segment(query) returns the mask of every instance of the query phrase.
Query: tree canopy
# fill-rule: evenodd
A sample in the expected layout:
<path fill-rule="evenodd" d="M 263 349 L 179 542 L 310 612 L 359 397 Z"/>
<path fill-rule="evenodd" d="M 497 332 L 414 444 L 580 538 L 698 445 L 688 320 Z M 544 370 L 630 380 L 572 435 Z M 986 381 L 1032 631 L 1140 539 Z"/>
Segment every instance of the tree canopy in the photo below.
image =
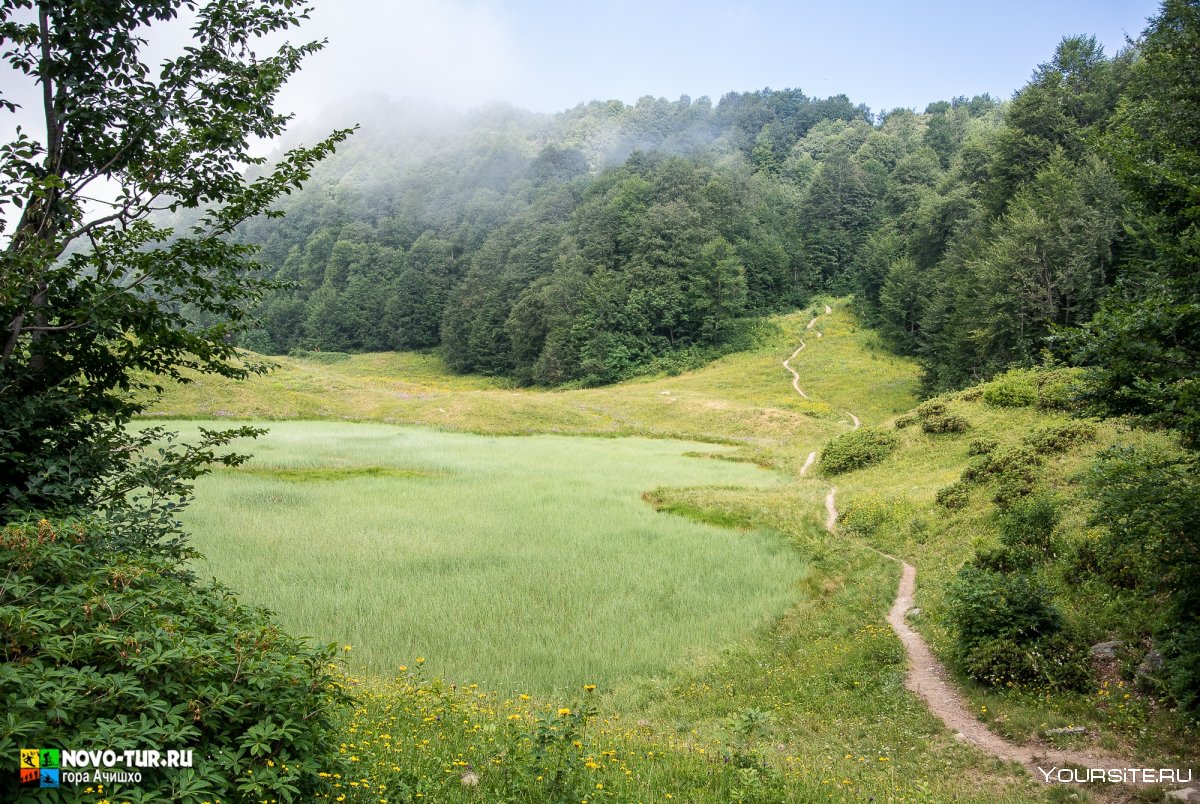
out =
<path fill-rule="evenodd" d="M 6 509 L 50 511 L 123 498 L 124 488 L 113 479 L 129 466 L 137 450 L 123 427 L 140 407 L 129 392 L 166 378 L 185 379 L 189 370 L 239 376 L 254 369 L 237 357 L 234 338 L 247 310 L 273 284 L 257 273 L 250 248 L 227 237 L 244 220 L 269 211 L 279 197 L 293 190 L 348 132 L 338 132 L 313 147 L 293 149 L 271 166 L 250 152 L 251 138 L 280 135 L 288 118 L 273 111 L 273 100 L 284 82 L 320 44 L 284 45 L 264 57 L 252 49 L 263 36 L 292 27 L 306 15 L 304 5 L 290 0 L 249 3 L 144 2 L 48 3 L 8 0 L 0 4 L 0 40 L 11 81 L 29 81 L 40 90 L 45 131 L 37 136 L 18 128 L 13 140 L 0 147 L 0 232 L 6 240 L 0 277 L 0 410 L 0 503 Z M 148 64 L 143 53 L 156 25 L 181 24 L 180 10 L 192 14 L 193 44 L 159 65 Z M 194 209 L 193 222 L 179 232 L 159 224 L 154 213 Z M 196 326 L 187 309 L 209 315 L 211 325 Z M 18 107 L 10 98 L 0 98 L 0 107 L 11 113 Z M 246 179 L 247 168 L 258 166 L 257 178 Z"/>

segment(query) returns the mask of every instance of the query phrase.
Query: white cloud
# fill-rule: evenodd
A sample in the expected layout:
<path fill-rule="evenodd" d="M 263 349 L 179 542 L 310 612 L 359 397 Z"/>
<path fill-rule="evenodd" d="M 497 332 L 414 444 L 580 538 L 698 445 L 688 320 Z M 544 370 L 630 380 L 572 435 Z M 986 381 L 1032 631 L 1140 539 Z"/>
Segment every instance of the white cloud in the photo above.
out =
<path fill-rule="evenodd" d="M 310 117 L 350 96 L 381 94 L 397 99 L 418 98 L 462 108 L 511 97 L 525 75 L 515 38 L 492 3 L 458 0 L 328 0 L 317 5 L 310 21 L 289 36 L 293 42 L 326 37 L 329 41 L 324 50 L 306 61 L 300 73 L 291 80 L 281 96 L 280 109 L 295 111 L 299 118 Z"/>

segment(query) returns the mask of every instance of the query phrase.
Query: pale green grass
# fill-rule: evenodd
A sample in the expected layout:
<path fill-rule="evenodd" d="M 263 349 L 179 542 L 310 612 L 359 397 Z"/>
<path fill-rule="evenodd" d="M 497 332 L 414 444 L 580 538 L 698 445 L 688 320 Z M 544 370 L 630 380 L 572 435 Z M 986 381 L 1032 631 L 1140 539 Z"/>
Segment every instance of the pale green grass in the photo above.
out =
<path fill-rule="evenodd" d="M 276 609 L 291 632 L 352 645 L 351 659 L 360 669 L 387 674 L 423 655 L 430 670 L 450 678 L 507 691 L 541 691 L 659 673 L 774 621 L 796 597 L 806 562 L 778 536 L 765 532 L 736 532 L 655 513 L 640 495 L 657 484 L 777 486 L 778 476 L 745 463 L 682 456 L 686 451 L 721 449 L 689 442 L 637 439 L 584 439 L 558 436 L 490 437 L 358 424 L 293 422 L 271 424 L 271 433 L 252 444 L 256 457 L 244 468 L 219 472 L 201 482 L 185 521 L 206 561 L 196 568 L 232 586 L 247 600 Z"/>

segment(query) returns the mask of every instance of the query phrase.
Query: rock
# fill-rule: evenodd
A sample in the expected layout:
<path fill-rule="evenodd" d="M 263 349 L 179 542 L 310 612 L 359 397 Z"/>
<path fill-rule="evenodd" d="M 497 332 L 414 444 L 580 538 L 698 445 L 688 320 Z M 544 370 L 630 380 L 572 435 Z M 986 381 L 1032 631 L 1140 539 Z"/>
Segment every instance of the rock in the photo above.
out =
<path fill-rule="evenodd" d="M 1095 644 L 1090 648 L 1090 652 L 1093 657 L 1108 659 L 1115 658 L 1116 650 L 1125 644 L 1123 640 L 1112 640 Z"/>
<path fill-rule="evenodd" d="M 915 619 L 920 617 L 922 613 L 922 609 L 918 607 L 908 609 L 904 616 L 909 619 Z"/>
<path fill-rule="evenodd" d="M 1166 793 L 1166 798 L 1173 799 L 1186 802 L 1196 800 L 1200 800 L 1200 792 L 1193 788 L 1184 788 Z"/>
<path fill-rule="evenodd" d="M 1076 727 L 1068 727 L 1049 729 L 1044 733 L 1048 736 L 1052 735 L 1075 734 L 1083 734 L 1087 733 L 1087 728 L 1080 726 Z"/>
<path fill-rule="evenodd" d="M 1138 676 L 1152 676 L 1162 669 L 1164 665 L 1163 657 L 1158 651 L 1153 649 L 1148 652 L 1136 671 Z"/>

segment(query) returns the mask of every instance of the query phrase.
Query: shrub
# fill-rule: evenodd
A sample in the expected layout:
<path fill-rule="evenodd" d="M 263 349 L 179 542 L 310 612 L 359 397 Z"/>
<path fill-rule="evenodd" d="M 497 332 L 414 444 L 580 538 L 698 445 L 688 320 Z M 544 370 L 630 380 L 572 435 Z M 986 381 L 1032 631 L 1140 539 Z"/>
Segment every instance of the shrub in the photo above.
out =
<path fill-rule="evenodd" d="M 1078 409 L 1080 405 L 1078 400 L 1081 384 L 1085 375 L 1085 370 L 1077 368 L 1065 368 L 1041 372 L 1038 377 L 1038 393 L 1037 406 L 1042 409 L 1069 411 Z"/>
<path fill-rule="evenodd" d="M 865 427 L 839 436 L 826 446 L 821 458 L 821 466 L 829 474 L 837 474 L 866 467 L 880 462 L 898 446 L 898 440 L 895 434 L 889 431 L 869 427 Z"/>
<path fill-rule="evenodd" d="M 983 683 L 999 686 L 1030 684 L 1055 689 L 1082 689 L 1088 681 L 1087 654 L 1082 642 L 1065 630 L 1061 614 L 1053 604 L 1049 592 L 1025 573 L 1004 573 L 968 563 L 949 587 L 949 620 L 954 632 L 956 662 L 967 675 Z"/>
<path fill-rule="evenodd" d="M 1050 592 L 1026 572 L 1006 571 L 995 566 L 997 557 L 1011 559 L 1032 548 L 1022 545 L 984 553 L 962 568 L 948 589 L 948 617 L 955 636 L 955 659 L 962 671 L 979 682 L 996 686 L 1019 686 L 1030 685 L 1059 690 L 1083 690 L 1090 679 L 1086 646 L 1064 627 L 1062 616 L 1051 600 Z"/>
<path fill-rule="evenodd" d="M 1028 548 L 1041 558 L 1049 556 L 1051 552 L 1052 536 L 1061 518 L 1058 503 L 1047 494 L 1040 494 L 1018 502 L 1006 509 L 999 518 L 999 527 L 1001 542 L 1006 546 L 1014 548 Z"/>
<path fill-rule="evenodd" d="M 914 414 L 906 414 L 896 418 L 894 425 L 896 429 L 903 429 L 908 427 L 915 423 L 917 419 Z"/>
<path fill-rule="evenodd" d="M 961 400 L 968 402 L 979 401 L 982 397 L 984 389 L 983 386 L 976 385 L 959 392 L 955 397 Z"/>
<path fill-rule="evenodd" d="M 969 466 L 963 473 L 963 480 L 970 482 L 982 482 L 1007 476 L 1015 476 L 1035 480 L 1042 464 L 1042 458 L 1027 446 L 1011 446 L 1009 447 L 998 447 L 979 461 Z"/>
<path fill-rule="evenodd" d="M 1165 674 L 1170 691 L 1183 709 L 1200 712 L 1200 563 L 1195 559 L 1200 552 L 1200 459 L 1145 450 L 1113 449 L 1103 452 L 1087 478 L 1088 491 L 1097 503 L 1090 522 L 1102 532 L 1093 557 L 1106 577 L 1120 579 L 1149 605 L 1161 613 L 1154 637 L 1166 661 Z"/>
<path fill-rule="evenodd" d="M 983 400 L 990 405 L 1001 407 L 1025 407 L 1034 405 L 1037 401 L 1037 387 L 1031 372 L 1027 370 L 1014 370 L 998 376 L 984 386 L 982 396 Z"/>
<path fill-rule="evenodd" d="M 1023 644 L 1002 638 L 986 640 L 973 647 L 963 658 L 963 669 L 970 677 L 992 686 L 1034 686 L 1056 690 L 1084 690 L 1091 678 L 1087 651 L 1080 641 L 1061 632 Z"/>
<path fill-rule="evenodd" d="M 966 431 L 970 425 L 964 417 L 948 411 L 945 404 L 940 401 L 934 400 L 925 403 L 917 408 L 916 413 L 920 421 L 923 432 L 931 434 L 957 433 Z"/>
<path fill-rule="evenodd" d="M 1021 644 L 1042 636 L 1059 632 L 1063 625 L 1061 614 L 1052 604 L 1049 592 L 1026 574 L 1005 574 L 967 564 L 949 586 L 949 617 L 961 649 L 967 650 L 986 640 L 1005 638 Z"/>
<path fill-rule="evenodd" d="M 1033 406 L 1047 410 L 1072 410 L 1077 408 L 1078 387 L 1084 375 L 1083 370 L 1072 368 L 1040 369 L 1017 369 L 998 376 L 982 387 L 982 398 L 989 404 L 1000 407 L 1022 407 Z"/>
<path fill-rule="evenodd" d="M 1013 505 L 1038 491 L 1039 487 L 1037 474 L 1023 473 L 1010 473 L 1001 475 L 998 479 L 995 492 L 992 498 L 993 502 L 1003 508 Z"/>
<path fill-rule="evenodd" d="M 1002 545 L 998 547 L 979 550 L 973 559 L 973 563 L 979 568 L 1000 573 L 1009 573 L 1026 571 L 1041 561 L 1045 557 L 1037 551 L 1027 545 Z"/>
<path fill-rule="evenodd" d="M 998 442 L 993 439 L 975 439 L 970 442 L 968 446 L 968 455 L 975 456 L 980 456 L 989 454 L 998 447 Z"/>
<path fill-rule="evenodd" d="M 341 771 L 331 718 L 348 702 L 330 648 L 314 649 L 282 632 L 265 611 L 242 607 L 222 586 L 192 584 L 181 574 L 181 563 L 157 554 L 104 550 L 109 541 L 98 526 L 36 524 L 9 526 L 0 533 L 0 564 L 9 569 L 0 591 L 0 630 L 4 635 L 4 660 L 0 667 L 0 704 L 9 719 L 0 742 L 0 754 L 13 757 L 21 747 L 192 748 L 195 766 L 182 770 L 146 770 L 136 786 L 106 788 L 111 797 L 148 801 L 313 800 L 328 790 L 320 773 Z"/>
<path fill-rule="evenodd" d="M 1028 446 L 998 447 L 963 471 L 961 478 L 964 483 L 982 483 L 993 479 L 998 482 L 993 501 L 1000 505 L 1009 505 L 1037 491 L 1042 458 Z"/>
<path fill-rule="evenodd" d="M 1041 454 L 1049 454 L 1065 452 L 1076 445 L 1093 441 L 1096 435 L 1096 430 L 1094 426 L 1086 422 L 1080 421 L 1073 421 L 1062 425 L 1043 428 L 1032 433 L 1025 438 L 1024 442 L 1037 452 Z"/>
<path fill-rule="evenodd" d="M 304 349 L 294 349 L 289 352 L 290 357 L 301 359 L 323 364 L 329 364 L 341 362 L 349 360 L 350 356 L 348 353 L 336 351 L 312 351 Z"/>
<path fill-rule="evenodd" d="M 940 489 L 936 495 L 937 503 L 950 510 L 958 510 L 966 507 L 969 503 L 970 485 L 961 480 Z"/>

